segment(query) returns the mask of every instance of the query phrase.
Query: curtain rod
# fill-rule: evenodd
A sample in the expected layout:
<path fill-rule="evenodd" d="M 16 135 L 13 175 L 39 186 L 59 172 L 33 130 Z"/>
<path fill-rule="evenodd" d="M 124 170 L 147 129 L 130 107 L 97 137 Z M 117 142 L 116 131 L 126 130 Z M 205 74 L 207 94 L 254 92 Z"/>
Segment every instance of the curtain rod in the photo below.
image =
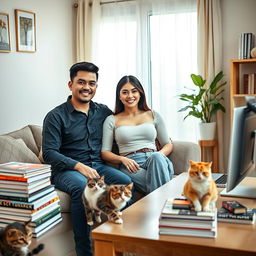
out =
<path fill-rule="evenodd" d="M 134 0 L 113 0 L 115 1 L 101 2 L 100 1 L 100 5 L 109 4 L 116 3 L 125 2 L 136 1 Z M 74 6 L 76 8 L 78 8 L 78 3 L 75 3 Z M 91 1 L 89 5 L 90 5 L 91 7 L 92 3 Z"/>

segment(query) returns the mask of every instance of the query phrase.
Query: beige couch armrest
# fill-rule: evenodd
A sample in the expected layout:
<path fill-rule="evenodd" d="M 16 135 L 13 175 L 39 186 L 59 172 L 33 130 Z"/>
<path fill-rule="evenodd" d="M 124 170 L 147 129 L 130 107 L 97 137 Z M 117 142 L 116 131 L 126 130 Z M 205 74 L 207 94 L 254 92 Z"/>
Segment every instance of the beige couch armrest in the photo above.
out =
<path fill-rule="evenodd" d="M 198 144 L 190 142 L 180 141 L 173 141 L 174 149 L 172 153 L 168 156 L 172 162 L 174 166 L 174 174 L 176 175 L 188 170 L 189 164 L 189 160 L 198 161 L 200 161 L 201 151 L 200 152 L 200 147 Z"/>

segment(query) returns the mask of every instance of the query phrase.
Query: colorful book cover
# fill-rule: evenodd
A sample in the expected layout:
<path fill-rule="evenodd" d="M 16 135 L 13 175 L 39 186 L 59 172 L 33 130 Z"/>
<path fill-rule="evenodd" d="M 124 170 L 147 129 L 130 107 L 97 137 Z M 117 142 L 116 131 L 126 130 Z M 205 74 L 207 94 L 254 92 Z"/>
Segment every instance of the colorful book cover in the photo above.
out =
<path fill-rule="evenodd" d="M 200 219 L 214 219 L 216 215 L 216 213 L 214 212 L 202 212 L 204 211 L 197 212 L 192 210 L 180 209 L 173 209 L 173 199 L 167 199 L 162 210 L 160 218 L 162 217 L 166 217 L 173 218 L 174 216 L 177 218 L 184 218 L 189 219 L 193 218 Z"/>
<path fill-rule="evenodd" d="M 223 207 L 222 207 L 218 209 L 217 216 L 218 221 L 221 222 L 237 223 L 246 224 L 252 224 L 255 222 L 256 214 L 256 208 L 247 208 L 247 210 L 245 213 L 239 214 L 234 214 L 232 213 L 228 210 Z"/>
<path fill-rule="evenodd" d="M 243 205 L 238 202 L 239 201 L 233 200 L 229 200 L 231 201 L 223 201 L 222 203 L 222 207 L 223 207 L 229 211 L 234 214 L 238 214 L 245 213 L 247 210 L 247 208 Z"/>
<path fill-rule="evenodd" d="M 25 173 L 32 172 L 38 170 L 50 168 L 50 165 L 44 164 L 25 163 L 19 162 L 10 162 L 8 163 L 0 164 L 0 171 L 3 172 L 14 172 L 21 173 L 19 172 Z"/>
<path fill-rule="evenodd" d="M 23 202 L 11 200 L 0 199 L 0 207 L 8 207 L 14 208 L 25 209 L 34 210 L 39 208 L 40 207 L 41 207 L 47 202 L 54 199 L 57 195 L 57 193 L 58 192 L 54 191 L 49 194 L 33 202 Z"/>

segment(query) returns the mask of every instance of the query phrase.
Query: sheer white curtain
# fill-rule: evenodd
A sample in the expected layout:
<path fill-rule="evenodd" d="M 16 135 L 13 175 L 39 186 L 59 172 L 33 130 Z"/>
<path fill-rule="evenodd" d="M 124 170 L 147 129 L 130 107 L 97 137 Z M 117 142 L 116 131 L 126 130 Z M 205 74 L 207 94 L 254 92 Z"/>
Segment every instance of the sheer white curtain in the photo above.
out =
<path fill-rule="evenodd" d="M 105 4 L 101 5 L 101 13 L 100 26 L 97 44 L 97 46 L 93 44 L 97 50 L 94 51 L 94 62 L 100 67 L 99 76 L 99 84 L 95 100 L 108 105 L 112 109 L 114 109 L 115 101 L 115 88 L 119 80 L 122 76 L 131 74 L 138 75 L 137 70 L 136 56 L 137 52 L 137 30 L 138 26 L 136 20 L 136 5 L 132 2 L 125 2 L 121 3 Z"/>
<path fill-rule="evenodd" d="M 197 50 L 196 46 L 197 42 L 196 7 L 196 0 L 171 0 L 161 1 L 139 0 L 133 1 L 101 5 L 100 27 L 97 41 L 92 44 L 94 54 L 91 59 L 100 67 L 99 85 L 95 100 L 106 104 L 113 109 L 115 98 L 115 88 L 117 83 L 122 76 L 129 74 L 137 76 L 142 83 L 146 92 L 148 102 L 153 108 L 161 114 L 166 122 L 171 137 L 176 140 L 184 140 L 197 141 L 194 127 L 197 125 L 197 121 L 192 119 L 183 120 L 184 114 L 176 112 L 183 106 L 181 101 L 179 101 L 177 95 L 184 92 L 184 87 L 191 87 L 192 83 L 190 77 L 191 72 L 197 73 L 197 67 L 196 58 Z"/>
<path fill-rule="evenodd" d="M 163 115 L 171 137 L 176 140 L 197 141 L 198 120 L 194 118 L 190 117 L 183 121 L 185 114 L 176 111 L 184 106 L 184 103 L 178 99 L 177 95 L 188 91 L 192 84 L 190 76 L 191 73 L 197 73 L 197 24 L 196 1 L 166 1 L 160 5 L 153 4 L 152 13 L 150 17 L 151 61 L 152 87 L 152 107 Z"/>

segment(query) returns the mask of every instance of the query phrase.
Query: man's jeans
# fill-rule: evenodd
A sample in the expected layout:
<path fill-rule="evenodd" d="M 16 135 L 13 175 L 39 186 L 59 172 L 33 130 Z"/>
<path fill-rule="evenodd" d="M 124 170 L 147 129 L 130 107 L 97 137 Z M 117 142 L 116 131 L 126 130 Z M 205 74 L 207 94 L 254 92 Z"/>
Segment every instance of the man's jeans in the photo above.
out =
<path fill-rule="evenodd" d="M 90 236 L 90 227 L 87 223 L 84 206 L 82 199 L 82 194 L 86 185 L 87 181 L 86 177 L 81 174 L 77 171 L 71 170 L 65 170 L 54 175 L 53 180 L 55 187 L 69 194 L 71 198 L 71 213 L 76 250 L 77 256 L 91 256 L 92 252 Z M 90 166 L 95 169 L 96 169 L 100 176 L 105 176 L 105 182 L 108 184 L 128 184 L 132 182 L 130 178 L 126 175 L 118 170 L 109 166 L 99 163 L 92 163 Z"/>

